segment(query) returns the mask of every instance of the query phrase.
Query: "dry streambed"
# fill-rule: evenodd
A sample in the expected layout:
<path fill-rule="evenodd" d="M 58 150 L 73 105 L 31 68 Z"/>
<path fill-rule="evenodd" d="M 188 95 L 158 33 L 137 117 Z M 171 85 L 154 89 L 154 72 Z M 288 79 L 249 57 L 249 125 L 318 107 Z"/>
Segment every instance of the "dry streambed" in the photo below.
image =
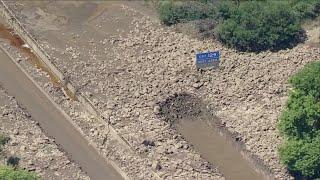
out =
<path fill-rule="evenodd" d="M 118 34 L 107 35 L 106 22 L 126 22 L 108 15 L 108 12 L 102 13 L 92 21 L 82 26 L 82 32 L 77 31 L 70 24 L 62 25 L 61 29 L 44 32 L 31 24 L 40 22 L 22 14 L 27 11 L 19 11 L 19 6 L 15 12 L 24 24 L 54 58 L 54 62 L 65 72 L 82 92 L 86 93 L 94 103 L 96 107 L 103 111 L 106 118 L 139 154 L 143 155 L 152 161 L 145 164 L 150 165 L 164 177 L 171 179 L 190 179 L 194 178 L 207 179 L 221 178 L 220 174 L 203 159 L 170 125 L 157 116 L 161 113 L 161 107 L 157 104 L 164 101 L 173 94 L 180 93 L 193 94 L 210 106 L 214 107 L 216 115 L 227 129 L 238 134 L 237 139 L 245 144 L 245 148 L 270 168 L 276 178 L 281 179 L 288 179 L 289 175 L 279 161 L 277 150 L 282 141 L 276 129 L 277 118 L 286 100 L 288 86 L 286 82 L 288 77 L 308 62 L 320 59 L 320 50 L 301 44 L 291 50 L 283 50 L 275 53 L 265 52 L 257 54 L 251 53 L 238 53 L 222 46 L 217 42 L 197 40 L 163 27 L 158 22 L 127 7 L 116 6 L 124 14 L 122 18 L 131 17 L 128 26 L 129 31 L 124 35 Z M 194 53 L 198 50 L 221 50 L 222 60 L 220 69 L 212 71 L 197 72 L 194 67 Z M 103 130 L 98 128 L 93 131 L 103 135 Z M 58 6 L 56 2 L 51 7 Z M 39 18 L 42 22 L 47 19 Z"/>

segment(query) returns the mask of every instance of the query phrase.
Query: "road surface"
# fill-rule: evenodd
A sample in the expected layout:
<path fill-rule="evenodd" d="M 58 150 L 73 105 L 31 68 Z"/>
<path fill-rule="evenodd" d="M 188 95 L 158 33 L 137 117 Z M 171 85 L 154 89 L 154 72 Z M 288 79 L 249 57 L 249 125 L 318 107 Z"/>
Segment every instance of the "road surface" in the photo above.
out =
<path fill-rule="evenodd" d="M 87 173 L 92 180 L 115 180 L 122 179 L 115 169 L 102 158 L 99 155 L 92 146 L 88 145 L 88 143 L 76 129 L 70 124 L 62 113 L 54 105 L 24 74 L 1 49 L 0 52 L 0 82 L 9 93 L 17 99 L 17 101 L 23 105 L 31 115 L 34 120 L 38 122 L 47 135 L 54 138 L 56 143 L 69 155 L 70 155 L 72 160 L 79 164 L 82 169 Z"/>

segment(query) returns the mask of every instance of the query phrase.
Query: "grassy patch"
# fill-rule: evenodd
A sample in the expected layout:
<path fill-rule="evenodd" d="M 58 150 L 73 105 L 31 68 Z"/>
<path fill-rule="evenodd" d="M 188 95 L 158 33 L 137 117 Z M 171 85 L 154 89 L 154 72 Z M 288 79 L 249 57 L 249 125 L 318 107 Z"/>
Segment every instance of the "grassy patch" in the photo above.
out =
<path fill-rule="evenodd" d="M 16 169 L 12 167 L 6 166 L 0 166 L 0 179 L 3 180 L 38 180 L 40 179 L 35 173 L 26 171 L 21 169 Z"/>

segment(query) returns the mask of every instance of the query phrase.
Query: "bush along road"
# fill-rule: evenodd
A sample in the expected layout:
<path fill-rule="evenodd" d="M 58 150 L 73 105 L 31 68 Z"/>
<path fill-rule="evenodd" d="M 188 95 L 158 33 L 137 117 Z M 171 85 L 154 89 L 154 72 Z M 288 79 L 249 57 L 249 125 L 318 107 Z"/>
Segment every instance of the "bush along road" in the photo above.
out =
<path fill-rule="evenodd" d="M 289 79 L 290 84 L 292 85 L 292 89 L 284 111 L 282 113 L 278 127 L 282 135 L 285 137 L 286 141 L 280 149 L 279 151 L 281 160 L 295 176 L 299 177 L 302 176 L 308 179 L 313 179 L 320 178 L 320 61 L 308 64 L 300 71 Z"/>

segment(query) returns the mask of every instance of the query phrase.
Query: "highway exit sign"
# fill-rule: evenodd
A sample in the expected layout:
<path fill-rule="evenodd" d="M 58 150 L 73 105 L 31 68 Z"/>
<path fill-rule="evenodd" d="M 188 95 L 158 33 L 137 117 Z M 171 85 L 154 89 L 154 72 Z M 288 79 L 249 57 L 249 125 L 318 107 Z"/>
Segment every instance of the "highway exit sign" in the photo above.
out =
<path fill-rule="evenodd" d="M 220 51 L 212 51 L 214 52 L 210 52 L 198 53 L 196 55 L 196 65 L 197 69 L 213 68 L 217 68 L 219 66 L 220 60 Z"/>

